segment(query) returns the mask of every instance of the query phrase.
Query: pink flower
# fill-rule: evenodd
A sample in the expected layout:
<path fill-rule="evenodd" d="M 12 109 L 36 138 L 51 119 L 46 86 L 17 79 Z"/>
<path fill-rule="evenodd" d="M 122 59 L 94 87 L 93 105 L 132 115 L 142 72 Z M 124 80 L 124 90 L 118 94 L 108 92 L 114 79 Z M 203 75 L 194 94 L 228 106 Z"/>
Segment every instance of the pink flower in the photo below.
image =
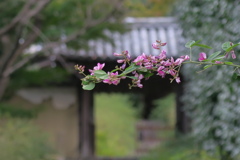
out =
<path fill-rule="evenodd" d="M 119 63 L 122 63 L 126 61 L 124 59 L 120 59 L 116 61 Z"/>
<path fill-rule="evenodd" d="M 146 61 L 147 57 L 144 53 L 143 54 L 137 57 L 133 62 L 134 62 L 138 65 L 142 65 L 143 62 Z"/>
<path fill-rule="evenodd" d="M 172 64 L 169 60 L 169 59 L 166 61 L 162 61 L 161 64 L 165 66 L 171 66 Z"/>
<path fill-rule="evenodd" d="M 165 77 L 166 73 L 164 70 L 166 68 L 164 66 L 160 66 L 157 70 L 159 76 L 160 75 L 163 79 Z"/>
<path fill-rule="evenodd" d="M 103 83 L 114 84 L 114 85 L 118 85 L 120 81 L 120 78 L 118 78 L 118 72 L 113 73 L 109 72 L 108 71 L 109 78 L 104 80 L 103 79 Z"/>
<path fill-rule="evenodd" d="M 199 54 L 199 59 L 197 60 L 202 61 L 207 59 L 206 53 L 202 52 L 200 53 Z"/>
<path fill-rule="evenodd" d="M 161 46 L 165 46 L 167 43 L 160 43 Z"/>
<path fill-rule="evenodd" d="M 175 79 L 177 83 L 180 83 L 181 82 L 180 77 L 178 77 Z"/>
<path fill-rule="evenodd" d="M 158 75 L 162 77 L 163 79 L 166 75 L 166 72 L 165 72 L 161 70 L 159 70 L 158 73 Z"/>
<path fill-rule="evenodd" d="M 160 40 L 156 40 L 156 42 L 160 44 L 160 46 L 164 46 L 168 43 L 161 43 L 161 41 Z"/>
<path fill-rule="evenodd" d="M 172 69 L 168 71 L 170 72 L 169 73 L 174 77 L 176 74 L 176 72 Z"/>
<path fill-rule="evenodd" d="M 105 65 L 105 63 L 102 64 L 98 63 L 96 64 L 98 65 L 93 68 L 95 70 L 102 70 Z"/>
<path fill-rule="evenodd" d="M 181 58 L 179 58 L 175 60 L 177 61 L 174 62 L 175 65 L 179 65 L 183 63 L 182 62 L 185 60 Z"/>
<path fill-rule="evenodd" d="M 184 61 L 185 61 L 190 59 L 189 55 L 186 55 L 184 56 L 179 57 L 184 59 Z"/>
<path fill-rule="evenodd" d="M 160 49 L 160 47 L 158 46 L 161 46 L 157 43 L 152 43 L 152 47 L 155 49 Z"/>
<path fill-rule="evenodd" d="M 97 70 L 102 70 L 105 65 L 105 63 L 102 64 L 98 63 L 97 62 L 97 66 L 94 67 L 93 70 L 89 69 L 89 73 L 90 71 L 91 75 L 94 75 L 94 71 Z"/>
<path fill-rule="evenodd" d="M 236 59 L 236 56 L 234 50 L 231 51 L 232 57 L 234 59 Z"/>
<path fill-rule="evenodd" d="M 216 64 L 223 64 L 223 62 L 219 61 L 215 61 Z"/>
<path fill-rule="evenodd" d="M 124 64 L 119 68 L 124 69 L 125 69 L 126 65 L 126 63 L 122 63 Z"/>
<path fill-rule="evenodd" d="M 122 56 L 122 54 L 117 53 L 113 53 L 114 56 Z"/>
<path fill-rule="evenodd" d="M 164 50 L 163 49 L 159 56 L 159 59 L 162 60 L 166 58 L 166 51 Z"/>
<path fill-rule="evenodd" d="M 133 79 L 132 82 L 134 85 L 140 88 L 144 87 L 143 86 L 141 83 L 141 80 L 145 77 L 141 74 L 136 73 L 138 72 L 133 73 L 136 74 L 134 76 L 138 78 L 137 80 Z"/>
<path fill-rule="evenodd" d="M 130 55 L 128 51 L 126 50 L 122 52 L 124 56 L 125 54 L 126 58 L 130 60 Z"/>

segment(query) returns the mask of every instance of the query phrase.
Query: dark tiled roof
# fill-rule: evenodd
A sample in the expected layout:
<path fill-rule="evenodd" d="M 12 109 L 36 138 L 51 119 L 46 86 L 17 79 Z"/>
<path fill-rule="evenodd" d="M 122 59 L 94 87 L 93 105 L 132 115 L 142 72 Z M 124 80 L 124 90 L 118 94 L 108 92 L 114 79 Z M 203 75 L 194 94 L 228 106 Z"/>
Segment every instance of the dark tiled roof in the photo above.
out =
<path fill-rule="evenodd" d="M 67 51 L 68 55 L 74 56 L 85 59 L 116 59 L 113 55 L 114 52 L 120 53 L 125 50 L 128 50 L 131 56 L 135 57 L 142 54 L 142 53 L 155 55 L 159 54 L 159 50 L 154 50 L 150 45 L 157 40 L 161 40 L 163 42 L 167 42 L 167 46 L 163 47 L 167 52 L 167 55 L 175 57 L 178 56 L 178 45 L 181 39 L 181 30 L 175 19 L 172 17 L 147 18 L 129 18 L 131 17 L 125 19 L 126 26 L 130 28 L 128 32 L 121 34 L 116 32 L 112 32 L 106 31 L 105 34 L 113 39 L 114 46 L 109 42 L 100 39 L 98 40 L 92 40 L 88 42 L 90 50 Z M 62 54 L 67 52 L 61 52 Z"/>

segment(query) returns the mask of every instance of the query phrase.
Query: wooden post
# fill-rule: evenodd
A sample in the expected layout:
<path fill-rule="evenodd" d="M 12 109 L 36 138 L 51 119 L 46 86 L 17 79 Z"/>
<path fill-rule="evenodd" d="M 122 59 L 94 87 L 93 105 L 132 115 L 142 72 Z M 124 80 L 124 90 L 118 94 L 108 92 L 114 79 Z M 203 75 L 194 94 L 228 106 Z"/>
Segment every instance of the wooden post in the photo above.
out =
<path fill-rule="evenodd" d="M 146 94 L 145 93 L 143 98 L 145 99 L 143 101 L 144 105 L 142 111 L 141 118 L 145 120 L 148 120 L 150 117 L 152 111 L 155 107 L 153 103 L 153 98 L 150 96 L 152 95 Z"/>
<path fill-rule="evenodd" d="M 94 112 L 93 91 L 86 91 L 81 89 L 80 83 L 79 82 L 78 91 L 78 102 L 79 108 L 79 129 L 80 155 L 80 159 L 82 160 L 86 160 L 93 159 L 95 151 L 95 133 Z"/>
<path fill-rule="evenodd" d="M 183 84 L 178 84 L 176 87 L 176 129 L 178 133 L 180 133 L 185 134 L 190 132 L 190 118 L 186 115 L 186 111 L 184 111 L 184 106 L 181 100 L 181 96 L 183 95 Z"/>

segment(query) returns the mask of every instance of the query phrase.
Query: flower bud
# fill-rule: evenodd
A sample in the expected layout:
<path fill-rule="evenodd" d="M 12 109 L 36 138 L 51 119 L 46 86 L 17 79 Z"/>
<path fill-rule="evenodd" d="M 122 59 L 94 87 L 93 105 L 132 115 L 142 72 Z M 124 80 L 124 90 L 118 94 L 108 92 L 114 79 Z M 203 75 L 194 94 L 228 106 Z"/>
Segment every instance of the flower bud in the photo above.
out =
<path fill-rule="evenodd" d="M 202 52 L 200 53 L 199 54 L 199 59 L 197 60 L 202 61 L 207 59 L 206 53 Z"/>

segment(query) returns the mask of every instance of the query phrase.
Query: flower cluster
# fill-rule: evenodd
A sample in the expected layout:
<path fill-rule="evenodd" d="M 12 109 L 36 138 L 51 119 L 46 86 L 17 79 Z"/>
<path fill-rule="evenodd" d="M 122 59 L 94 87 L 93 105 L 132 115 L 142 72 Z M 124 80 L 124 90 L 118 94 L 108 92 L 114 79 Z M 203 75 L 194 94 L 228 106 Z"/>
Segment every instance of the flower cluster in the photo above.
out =
<path fill-rule="evenodd" d="M 128 51 L 123 51 L 121 54 L 117 53 L 113 53 L 114 57 L 115 56 L 120 58 L 116 62 L 123 64 L 119 67 L 116 67 L 113 71 L 109 72 L 105 72 L 103 69 L 106 63 L 98 63 L 93 69 L 89 69 L 90 75 L 84 75 L 84 66 L 80 66 L 76 65 L 75 69 L 85 76 L 82 81 L 83 88 L 88 89 L 94 89 L 95 83 L 99 83 L 101 82 L 109 84 L 118 85 L 122 79 L 129 78 L 133 81 L 129 84 L 129 88 L 136 87 L 143 88 L 143 84 L 140 82 L 144 79 L 147 79 L 153 75 L 157 75 L 163 78 L 167 75 L 171 76 L 170 80 L 171 82 L 175 80 L 179 84 L 181 81 L 179 75 L 180 68 L 183 62 L 189 60 L 189 55 L 182 56 L 176 59 L 175 61 L 173 57 L 167 58 L 166 50 L 161 50 L 161 47 L 166 45 L 166 43 L 161 43 L 161 41 L 155 41 L 157 42 L 152 44 L 152 47 L 160 51 L 160 54 L 156 56 L 152 55 L 147 55 L 144 53 L 132 60 L 130 55 Z"/>
<path fill-rule="evenodd" d="M 195 46 L 211 49 L 211 47 L 203 44 L 198 43 L 201 41 L 190 41 L 184 46 L 190 49 L 190 55 L 185 55 L 175 59 L 172 57 L 168 58 L 165 50 L 160 49 L 167 44 L 160 41 L 156 41 L 156 42 L 152 44 L 152 47 L 160 51 L 160 54 L 156 56 L 152 55 L 147 55 L 144 53 L 132 60 L 130 55 L 128 51 L 123 51 L 121 54 L 117 53 L 113 53 L 114 57 L 115 56 L 120 58 L 116 61 L 121 64 L 122 64 L 119 68 L 118 65 L 115 69 L 109 72 L 105 72 L 103 69 L 106 63 L 98 63 L 93 69 L 89 69 L 90 75 L 85 75 L 84 72 L 85 66 L 81 66 L 76 65 L 75 69 L 79 71 L 79 73 L 84 75 L 85 77 L 82 80 L 83 89 L 90 90 L 94 88 L 96 83 L 100 83 L 101 82 L 109 84 L 118 85 L 122 79 L 129 78 L 133 81 L 129 84 L 129 88 L 136 87 L 142 88 L 143 84 L 140 82 L 144 79 L 147 79 L 154 75 L 157 75 L 163 78 L 165 78 L 167 74 L 171 77 L 170 80 L 172 83 L 174 80 L 178 83 L 182 82 L 181 81 L 179 75 L 180 69 L 183 63 L 192 63 L 200 65 L 204 65 L 204 70 L 215 65 L 226 65 L 233 66 L 240 69 L 240 66 L 227 61 L 226 59 L 230 53 L 233 59 L 237 58 L 233 49 L 240 44 L 240 43 L 234 44 L 231 42 L 225 42 L 222 46 L 224 53 L 220 51 L 214 53 L 207 57 L 207 54 L 203 52 L 199 53 L 198 61 L 193 61 L 191 55 L 191 48 Z"/>

